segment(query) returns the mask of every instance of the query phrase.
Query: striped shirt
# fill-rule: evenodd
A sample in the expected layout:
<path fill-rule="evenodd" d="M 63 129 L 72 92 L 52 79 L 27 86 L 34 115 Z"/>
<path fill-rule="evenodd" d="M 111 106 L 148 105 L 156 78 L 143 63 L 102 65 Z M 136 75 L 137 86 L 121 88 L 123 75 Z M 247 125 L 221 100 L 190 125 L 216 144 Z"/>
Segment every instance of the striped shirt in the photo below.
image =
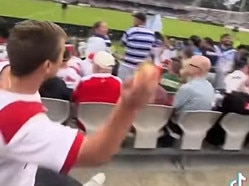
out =
<path fill-rule="evenodd" d="M 132 27 L 125 32 L 122 38 L 122 43 L 126 46 L 125 51 L 124 62 L 129 65 L 136 66 L 140 63 L 144 61 L 148 56 L 149 58 L 151 54 L 151 50 L 156 40 L 155 37 L 154 33 L 150 30 L 144 27 Z"/>

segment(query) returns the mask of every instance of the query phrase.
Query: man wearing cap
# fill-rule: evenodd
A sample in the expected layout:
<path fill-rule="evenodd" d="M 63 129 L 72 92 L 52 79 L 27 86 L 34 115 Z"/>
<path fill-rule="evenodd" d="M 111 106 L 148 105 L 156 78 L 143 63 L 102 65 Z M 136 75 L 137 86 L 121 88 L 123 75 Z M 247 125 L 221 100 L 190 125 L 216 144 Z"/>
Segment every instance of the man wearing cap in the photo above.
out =
<path fill-rule="evenodd" d="M 166 142 L 174 142 L 175 139 L 179 139 L 182 134 L 182 131 L 177 124 L 180 117 L 185 111 L 192 110 L 212 110 L 212 103 L 214 96 L 214 90 L 211 84 L 206 80 L 206 76 L 209 71 L 211 64 L 209 59 L 203 56 L 193 56 L 190 60 L 190 62 L 186 68 L 184 73 L 189 77 L 190 81 L 180 87 L 176 94 L 173 104 L 174 111 L 170 121 L 166 128 L 168 134 Z"/>
<path fill-rule="evenodd" d="M 123 61 L 120 65 L 118 75 L 122 80 L 124 80 L 128 77 L 132 76 L 135 70 L 140 63 L 144 62 L 145 59 L 150 58 L 153 45 L 155 42 L 155 37 L 154 32 L 146 28 L 146 15 L 143 13 L 139 12 L 134 14 L 133 13 L 134 21 L 134 26 L 127 30 L 124 34 L 122 38 L 122 42 L 125 47 L 125 53 Z"/>
<path fill-rule="evenodd" d="M 115 60 L 113 56 L 109 53 L 104 51 L 99 51 L 93 58 L 93 74 L 91 75 L 86 76 L 82 78 L 79 84 L 76 88 L 73 93 L 73 101 L 77 103 L 84 102 L 101 102 L 116 103 L 120 95 L 121 81 L 118 77 L 111 75 L 112 69 L 115 64 Z"/>

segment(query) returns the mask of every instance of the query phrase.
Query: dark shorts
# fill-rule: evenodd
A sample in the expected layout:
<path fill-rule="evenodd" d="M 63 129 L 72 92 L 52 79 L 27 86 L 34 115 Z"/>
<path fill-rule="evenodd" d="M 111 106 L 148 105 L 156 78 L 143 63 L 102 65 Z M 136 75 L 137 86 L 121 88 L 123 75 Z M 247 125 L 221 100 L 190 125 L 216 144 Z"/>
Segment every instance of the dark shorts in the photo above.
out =
<path fill-rule="evenodd" d="M 76 180 L 68 176 L 61 174 L 55 172 L 51 170 L 43 168 L 38 168 L 35 181 L 35 186 L 82 186 L 82 184 Z"/>

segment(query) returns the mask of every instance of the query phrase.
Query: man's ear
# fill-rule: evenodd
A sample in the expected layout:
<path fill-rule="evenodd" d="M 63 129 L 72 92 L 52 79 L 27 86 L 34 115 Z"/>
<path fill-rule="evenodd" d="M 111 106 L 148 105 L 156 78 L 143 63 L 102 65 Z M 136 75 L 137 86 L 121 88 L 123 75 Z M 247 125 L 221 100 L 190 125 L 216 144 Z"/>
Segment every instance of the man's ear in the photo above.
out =
<path fill-rule="evenodd" d="M 50 72 L 50 70 L 51 64 L 49 60 L 47 60 L 43 63 L 43 67 L 42 67 L 45 74 L 49 74 Z"/>

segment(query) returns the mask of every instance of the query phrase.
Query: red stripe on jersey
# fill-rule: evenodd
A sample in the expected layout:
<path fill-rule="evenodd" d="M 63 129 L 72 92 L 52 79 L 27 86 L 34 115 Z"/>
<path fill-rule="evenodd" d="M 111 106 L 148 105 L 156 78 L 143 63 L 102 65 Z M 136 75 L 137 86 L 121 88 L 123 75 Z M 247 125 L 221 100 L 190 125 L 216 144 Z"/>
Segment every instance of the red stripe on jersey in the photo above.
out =
<path fill-rule="evenodd" d="M 31 118 L 36 115 L 45 111 L 43 106 L 42 103 L 36 102 L 32 102 L 18 101 L 10 104 L 6 106 L 2 109 L 0 111 L 0 130 L 4 138 L 5 142 L 5 143 L 9 143 L 14 136 L 23 125 Z"/>
<path fill-rule="evenodd" d="M 80 148 L 82 144 L 84 137 L 84 135 L 83 134 L 79 132 L 75 138 L 75 139 L 68 154 L 63 166 L 62 167 L 61 171 L 60 172 L 60 173 L 67 174 L 70 170 L 76 161 L 77 159 L 78 153 L 79 155 Z"/>

